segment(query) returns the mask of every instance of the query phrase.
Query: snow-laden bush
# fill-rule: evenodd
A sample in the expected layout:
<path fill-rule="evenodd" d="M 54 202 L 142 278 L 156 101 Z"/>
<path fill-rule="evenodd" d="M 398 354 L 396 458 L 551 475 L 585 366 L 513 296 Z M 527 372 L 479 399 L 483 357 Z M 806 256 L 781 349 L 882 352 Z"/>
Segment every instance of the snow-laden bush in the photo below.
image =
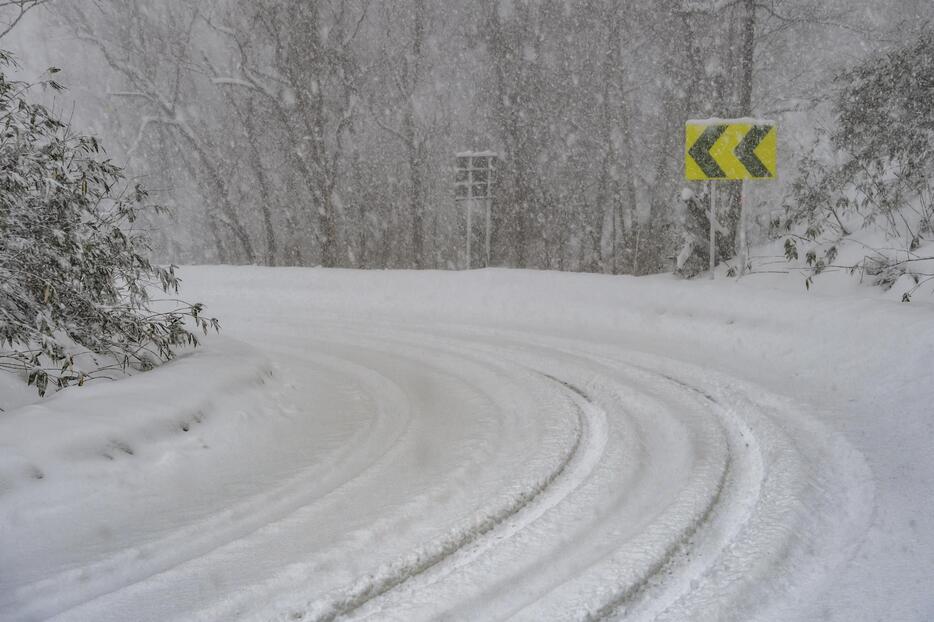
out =
<path fill-rule="evenodd" d="M 873 57 L 837 76 L 833 103 L 837 120 L 834 129 L 821 135 L 811 155 L 802 160 L 785 219 L 774 223 L 785 236 L 785 254 L 791 261 L 802 257 L 816 274 L 830 267 L 847 268 L 888 289 L 904 277 L 910 282 L 903 298 L 907 301 L 920 284 L 934 277 L 934 95 L 934 28 L 928 28 L 920 37 L 883 56 Z"/>
<path fill-rule="evenodd" d="M 164 268 L 150 264 L 145 232 L 134 227 L 147 194 L 138 186 L 118 196 L 113 191 L 123 180 L 122 170 L 106 159 L 95 137 L 77 135 L 44 106 L 26 100 L 31 85 L 7 79 L 5 70 L 14 63 L 8 53 L 0 52 L 0 368 L 19 373 L 43 395 L 49 386 L 62 387 L 104 374 L 106 370 L 148 369 L 173 357 L 177 346 L 197 344 L 197 337 L 185 323 L 190 320 L 200 331 L 217 328 L 217 320 L 201 317 L 202 305 L 160 300 L 167 308 L 155 311 L 147 289 L 156 287 L 166 292 L 177 292 L 178 282 L 173 267 Z M 49 76 L 41 85 L 58 90 L 63 88 Z"/>

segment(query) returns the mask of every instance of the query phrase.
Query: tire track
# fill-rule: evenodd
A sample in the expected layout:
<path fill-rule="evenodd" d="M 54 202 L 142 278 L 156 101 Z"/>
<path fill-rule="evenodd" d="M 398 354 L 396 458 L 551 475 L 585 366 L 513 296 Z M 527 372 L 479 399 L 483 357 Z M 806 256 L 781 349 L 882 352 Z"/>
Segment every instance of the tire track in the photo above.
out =
<path fill-rule="evenodd" d="M 608 370 L 597 372 L 592 368 L 593 360 L 590 356 L 580 356 L 547 347 L 529 349 L 530 343 L 496 338 L 495 345 L 485 343 L 486 334 L 480 341 L 442 338 L 443 342 L 462 353 L 465 349 L 482 355 L 485 359 L 498 361 L 509 360 L 512 365 L 529 368 L 563 388 L 576 400 L 584 400 L 580 408 L 596 407 L 592 397 L 588 395 L 591 385 L 597 390 L 603 383 L 595 379 L 608 373 L 607 379 L 617 375 Z M 405 593 L 392 596 L 388 609 L 381 609 L 378 603 L 372 604 L 354 618 L 372 618 L 380 619 L 387 614 L 395 616 L 394 607 L 404 603 L 417 593 L 441 581 L 506 542 L 559 504 L 590 475 L 603 453 L 603 449 L 572 489 L 555 496 L 554 503 L 535 503 L 536 512 L 527 514 L 527 520 L 509 522 L 509 528 L 498 529 L 489 537 L 485 537 L 476 546 L 467 546 L 451 555 L 436 567 L 425 570 L 415 581 L 407 581 Z M 668 546 L 668 553 L 656 562 L 647 574 L 642 575 L 646 582 L 650 581 L 656 570 L 664 570 L 669 559 L 675 557 L 682 548 L 684 543 L 713 510 L 719 501 L 719 496 L 728 472 L 728 457 L 724 451 L 722 465 L 715 458 L 700 475 L 692 479 L 688 491 L 704 490 L 704 506 L 698 510 L 702 517 L 688 522 Z M 471 619 L 480 619 L 476 613 L 471 613 L 469 608 L 460 607 L 453 612 L 447 611 L 444 615 L 453 619 L 464 617 Z M 720 435 L 718 423 L 712 426 L 704 424 L 711 436 L 707 441 L 702 441 L 703 436 L 697 438 L 704 447 L 718 445 L 710 440 Z M 599 616 L 607 614 L 618 606 L 618 601 L 604 602 L 605 610 L 598 607 L 589 608 Z M 583 391 L 574 381 L 564 380 L 555 373 L 578 379 L 588 378 L 588 391 Z M 600 416 L 605 445 L 607 413 L 601 409 Z M 346 613 L 352 613 L 372 600 L 380 600 L 374 596 L 357 605 Z M 627 597 L 633 597 L 639 593 L 638 587 L 627 591 Z M 562 359 L 566 354 L 577 361 L 572 364 Z M 600 555 L 610 555 L 614 549 L 610 548 Z M 389 589 L 376 596 L 389 596 Z M 411 619 L 402 614 L 393 619 Z M 702 483 L 711 478 L 716 484 Z M 604 530 L 608 527 L 604 524 L 597 529 Z M 618 422 L 620 413 L 613 412 Z M 420 613 L 413 617 L 421 618 L 424 614 Z M 694 507 L 694 502 L 688 501 L 689 506 Z M 563 356 L 555 359 L 555 354 Z M 616 381 L 611 379 L 611 386 Z"/>
<path fill-rule="evenodd" d="M 441 540 L 430 544 L 369 574 L 350 587 L 311 603 L 306 611 L 294 610 L 279 619 L 307 619 L 326 622 L 348 614 L 405 583 L 417 579 L 421 582 L 414 589 L 436 582 L 495 547 L 499 541 L 511 537 L 559 503 L 585 479 L 600 459 L 606 443 L 606 414 L 594 404 L 582 389 L 548 374 L 539 374 L 566 390 L 577 419 L 575 438 L 568 452 L 557 468 L 536 484 L 514 498 L 513 502 L 480 518 Z"/>

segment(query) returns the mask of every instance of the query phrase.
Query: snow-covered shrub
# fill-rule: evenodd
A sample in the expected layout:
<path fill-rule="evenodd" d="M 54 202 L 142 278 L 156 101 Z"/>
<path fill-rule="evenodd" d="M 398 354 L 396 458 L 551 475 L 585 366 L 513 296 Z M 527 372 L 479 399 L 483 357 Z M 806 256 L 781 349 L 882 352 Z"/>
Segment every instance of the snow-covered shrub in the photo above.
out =
<path fill-rule="evenodd" d="M 924 280 L 932 278 L 929 267 L 934 264 L 934 89 L 934 29 L 927 29 L 920 37 L 883 56 L 873 57 L 837 76 L 833 101 L 837 121 L 833 130 L 822 133 L 811 155 L 802 159 L 784 219 L 773 223 L 785 238 L 785 251 L 789 260 L 799 259 L 799 245 L 807 248 L 802 254 L 815 274 L 831 267 L 843 267 L 871 278 L 877 284 L 887 288 L 906 275 L 915 285 L 906 291 L 905 300 Z"/>
<path fill-rule="evenodd" d="M 18 372 L 43 395 L 49 386 L 64 387 L 104 373 L 104 369 L 146 369 L 173 357 L 176 346 L 197 344 L 197 338 L 185 323 L 190 320 L 205 333 L 217 320 L 201 317 L 202 305 L 174 302 L 165 310 L 154 310 L 147 289 L 155 286 L 166 292 L 177 292 L 178 280 L 172 267 L 164 268 L 150 264 L 145 232 L 133 227 L 139 213 L 147 194 L 138 186 L 118 197 L 113 191 L 123 178 L 122 170 L 106 159 L 95 137 L 77 135 L 44 106 L 26 100 L 31 85 L 6 79 L 5 71 L 13 62 L 9 54 L 0 51 L 0 368 Z M 63 88 L 50 77 L 40 84 L 58 90 Z"/>

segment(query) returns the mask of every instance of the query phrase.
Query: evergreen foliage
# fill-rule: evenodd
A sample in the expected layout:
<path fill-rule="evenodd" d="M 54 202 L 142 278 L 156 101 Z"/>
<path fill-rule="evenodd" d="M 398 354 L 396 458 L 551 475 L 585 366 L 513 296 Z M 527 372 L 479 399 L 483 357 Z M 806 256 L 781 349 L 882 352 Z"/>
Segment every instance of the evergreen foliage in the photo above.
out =
<path fill-rule="evenodd" d="M 198 344 L 198 338 L 186 322 L 191 321 L 202 331 L 218 327 L 217 320 L 202 317 L 202 305 L 172 301 L 172 310 L 155 310 L 148 289 L 156 287 L 165 292 L 177 293 L 179 281 L 172 266 L 165 268 L 150 264 L 146 232 L 133 227 L 138 216 L 145 208 L 146 192 L 138 186 L 120 196 L 113 191 L 123 180 L 122 169 L 108 160 L 96 138 L 77 134 L 50 110 L 26 99 L 33 85 L 7 79 L 6 72 L 14 63 L 9 53 L 0 52 L 0 368 L 18 372 L 43 395 L 50 386 L 60 388 L 104 374 L 106 370 L 148 369 L 173 357 L 178 346 Z M 59 91 L 63 87 L 50 77 L 59 71 L 53 67 L 41 85 Z"/>
<path fill-rule="evenodd" d="M 883 56 L 874 57 L 838 75 L 835 81 L 837 88 L 833 102 L 837 121 L 834 129 L 822 135 L 812 154 L 802 159 L 785 218 L 773 223 L 785 237 L 786 258 L 797 260 L 800 244 L 808 246 L 803 254 L 814 275 L 835 264 L 841 245 L 869 226 L 881 228 L 890 243 L 884 248 L 867 248 L 860 263 L 841 266 L 871 276 L 875 283 L 889 288 L 902 274 L 911 274 L 917 284 L 932 275 L 911 272 L 911 264 L 928 259 L 915 252 L 934 240 L 934 65 L 934 29 L 928 28 L 916 39 Z M 830 148 L 833 159 L 820 154 Z"/>

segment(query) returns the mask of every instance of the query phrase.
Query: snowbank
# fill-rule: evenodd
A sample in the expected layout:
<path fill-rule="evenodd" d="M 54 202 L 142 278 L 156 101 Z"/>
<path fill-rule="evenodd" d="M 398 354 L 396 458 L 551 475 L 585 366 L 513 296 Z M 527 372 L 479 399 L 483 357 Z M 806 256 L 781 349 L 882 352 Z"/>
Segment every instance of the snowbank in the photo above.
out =
<path fill-rule="evenodd" d="M 490 498 L 538 481 L 567 438 L 557 413 L 516 399 L 509 384 L 530 374 L 520 366 L 493 367 L 494 354 L 469 349 L 444 353 L 444 340 L 406 344 L 406 336 L 455 330 L 493 340 L 519 334 L 604 346 L 621 355 L 663 357 L 711 371 L 711 376 L 788 397 L 802 413 L 863 455 L 872 475 L 852 472 L 871 499 L 871 524 L 847 568 L 833 570 L 833 586 L 803 619 L 817 617 L 825 606 L 835 620 L 924 619 L 934 608 L 929 586 L 934 578 L 934 511 L 928 489 L 934 476 L 933 419 L 934 305 L 918 301 L 908 304 L 878 298 L 877 290 L 844 284 L 805 291 L 798 278 L 752 276 L 740 280 L 684 281 L 668 276 L 638 278 L 507 270 L 463 272 L 359 271 L 215 266 L 185 268 L 186 294 L 203 301 L 222 320 L 225 337 L 208 338 L 205 348 L 150 373 L 115 382 L 69 389 L 40 402 L 0 414 L 0 567 L 18 568 L 18 577 L 0 575 L 0 613 L 26 610 L 21 619 L 38 619 L 80 605 L 67 620 L 110 612 L 111 617 L 206 572 L 218 572 L 212 582 L 161 606 L 189 619 L 185 604 L 264 612 L 270 589 L 296 586 L 344 596 L 396 584 L 394 549 L 429 552 L 411 564 L 419 568 L 432 558 L 431 542 L 446 556 L 451 542 L 468 542 L 458 530 L 464 506 L 484 515 L 478 500 Z M 368 505 L 353 505 L 353 490 L 372 480 L 374 489 L 406 498 L 381 502 L 369 492 Z M 520 452 L 510 457 L 490 439 L 524 439 L 523 451 L 545 451 L 532 460 Z M 240 540 L 256 532 L 253 546 L 271 557 L 245 565 Z M 321 555 L 277 568 L 304 541 Z M 362 473 L 384 452 L 400 470 Z M 366 354 L 368 369 L 340 370 L 338 361 Z M 321 366 L 292 367 L 291 351 L 325 362 Z M 528 417 L 513 424 L 495 418 L 498 411 Z M 467 386 L 455 382 L 451 360 L 458 361 Z M 471 420 L 489 401 L 503 408 Z M 431 524 L 425 508 L 447 508 Z M 421 483 L 435 469 L 451 478 Z M 446 438 L 462 433 L 468 441 L 445 446 Z M 509 463 L 508 477 L 492 467 Z M 331 331 L 343 331 L 339 341 L 329 341 Z M 413 423 L 413 412 L 432 416 Z M 309 532 L 300 517 L 321 529 Z M 793 427 L 791 418 L 774 425 Z"/>
<path fill-rule="evenodd" d="M 210 348 L 192 351 L 150 373 L 126 378 L 118 382 L 95 382 L 79 390 L 63 391 L 0 416 L 0 495 L 32 480 L 49 476 L 55 481 L 77 479 L 75 471 L 88 463 L 100 465 L 101 460 L 114 461 L 151 453 L 157 445 L 171 441 L 197 427 L 214 414 L 214 405 L 219 399 L 262 381 L 270 369 L 257 352 L 244 344 L 226 339 L 214 339 Z"/>

